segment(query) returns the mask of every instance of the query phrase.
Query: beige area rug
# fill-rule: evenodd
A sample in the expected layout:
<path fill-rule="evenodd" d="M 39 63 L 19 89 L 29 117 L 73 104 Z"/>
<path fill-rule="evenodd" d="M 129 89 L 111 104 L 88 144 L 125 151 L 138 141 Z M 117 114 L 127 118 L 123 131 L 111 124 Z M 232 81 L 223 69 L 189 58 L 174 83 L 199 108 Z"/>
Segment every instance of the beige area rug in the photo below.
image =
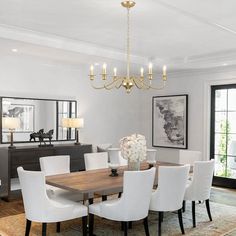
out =
<path fill-rule="evenodd" d="M 218 236 L 223 235 L 232 236 L 236 235 L 236 207 L 229 206 L 211 202 L 211 209 L 213 221 L 209 222 L 205 207 L 205 204 L 198 204 L 196 207 L 197 228 L 192 228 L 191 210 L 190 204 L 187 203 L 186 211 L 183 215 L 183 217 L 186 235 L 197 236 Z M 24 236 L 25 228 L 25 218 L 23 213 L 15 216 L 5 217 L 0 219 L 0 236 Z M 60 235 L 56 233 L 56 224 L 48 224 L 47 236 L 75 236 L 82 235 L 81 230 L 81 219 L 65 222 L 63 222 Z M 120 223 L 98 218 L 95 217 L 95 228 L 94 233 L 98 236 L 119 236 L 124 234 L 120 230 Z M 162 231 L 163 235 L 181 235 L 178 223 L 177 213 L 165 213 Z M 158 218 L 156 212 L 150 212 L 149 217 L 149 221 L 150 235 L 152 236 L 157 235 L 157 228 Z M 129 230 L 129 236 L 140 236 L 145 235 L 144 232 L 142 222 L 133 222 L 133 229 Z M 33 223 L 30 236 L 37 236 L 41 235 L 41 224 Z"/>

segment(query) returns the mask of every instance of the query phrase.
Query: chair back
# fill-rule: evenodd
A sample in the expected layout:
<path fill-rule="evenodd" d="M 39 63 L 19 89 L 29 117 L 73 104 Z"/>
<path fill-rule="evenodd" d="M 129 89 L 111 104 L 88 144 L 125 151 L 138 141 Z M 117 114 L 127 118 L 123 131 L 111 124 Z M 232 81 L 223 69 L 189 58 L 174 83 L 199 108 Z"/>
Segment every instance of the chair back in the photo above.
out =
<path fill-rule="evenodd" d="M 87 170 L 93 170 L 97 169 L 108 168 L 108 153 L 106 152 L 101 152 L 97 153 L 88 153 L 84 154 L 85 168 Z"/>
<path fill-rule="evenodd" d="M 193 166 L 195 161 L 201 161 L 202 159 L 202 153 L 200 151 L 184 150 L 180 150 L 179 153 L 179 164 L 189 164 L 192 168 Z"/>
<path fill-rule="evenodd" d="M 128 163 L 128 161 L 121 156 L 121 152 L 119 148 L 108 148 L 108 150 L 109 160 L 111 164 L 117 164 L 121 166 L 123 165 L 127 165 Z"/>
<path fill-rule="evenodd" d="M 59 174 L 70 173 L 70 156 L 68 155 L 62 155 L 58 156 L 49 156 L 41 157 L 40 159 L 40 163 L 41 171 L 43 171 L 44 172 L 46 176 L 55 175 Z"/>
<path fill-rule="evenodd" d="M 210 194 L 212 183 L 213 176 L 214 170 L 214 161 L 213 159 L 209 161 L 201 161 L 195 162 L 193 169 L 193 179 L 190 186 L 189 187 L 189 192 L 191 188 L 193 200 L 205 200 L 210 198 Z"/>
<path fill-rule="evenodd" d="M 157 161 L 156 156 L 157 150 L 155 149 L 147 149 L 147 162 L 152 162 L 152 163 Z"/>
<path fill-rule="evenodd" d="M 26 217 L 29 220 L 38 222 L 42 222 L 42 216 L 43 218 L 45 212 L 45 208 L 47 208 L 47 203 L 48 199 L 46 193 L 45 179 L 45 175 L 43 172 L 35 171 L 25 171 L 22 167 L 18 167 L 17 170 L 19 178 L 22 194 L 24 206 Z"/>
<path fill-rule="evenodd" d="M 122 214 L 123 216 L 127 221 L 132 220 L 138 220 L 147 217 L 150 203 L 152 190 L 154 182 L 155 172 L 156 174 L 156 168 L 150 168 L 152 169 L 141 171 L 125 171 L 124 174 L 124 180 L 123 193 L 121 199 L 123 207 L 122 208 Z"/>
<path fill-rule="evenodd" d="M 159 211 L 174 211 L 178 210 L 182 207 L 185 191 L 188 175 L 190 167 L 189 165 L 184 165 L 186 166 L 160 166 L 158 170 L 158 186 L 157 190 L 153 193 L 154 200 L 152 200 L 151 204 L 150 209 L 156 209 Z"/>

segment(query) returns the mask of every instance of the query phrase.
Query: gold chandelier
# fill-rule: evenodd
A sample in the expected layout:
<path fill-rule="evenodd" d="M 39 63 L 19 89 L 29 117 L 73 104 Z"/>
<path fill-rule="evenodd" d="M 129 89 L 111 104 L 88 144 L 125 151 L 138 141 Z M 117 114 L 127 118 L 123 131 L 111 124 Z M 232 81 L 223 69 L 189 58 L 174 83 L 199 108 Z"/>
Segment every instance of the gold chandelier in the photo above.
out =
<path fill-rule="evenodd" d="M 139 89 L 145 89 L 143 90 L 153 89 L 160 90 L 164 88 L 166 83 L 167 78 L 166 71 L 166 66 L 163 66 L 162 83 L 161 85 L 157 87 L 152 85 L 153 77 L 153 70 L 151 62 L 148 67 L 148 71 L 147 76 L 144 76 L 144 70 L 142 67 L 140 70 L 140 76 L 136 76 L 130 75 L 130 8 L 134 7 L 136 3 L 133 1 L 128 1 L 130 0 L 121 2 L 121 5 L 127 9 L 127 67 L 126 72 L 127 70 L 126 76 L 117 76 L 117 68 L 114 68 L 113 77 L 112 75 L 110 80 L 107 80 L 108 76 L 107 71 L 107 66 L 104 62 L 102 69 L 102 73 L 101 76 L 102 84 L 103 85 L 99 86 L 94 85 L 95 77 L 94 71 L 94 67 L 92 64 L 90 68 L 90 73 L 89 75 L 92 87 L 96 89 L 105 89 L 110 90 L 114 88 L 119 89 L 120 87 L 124 87 L 125 88 L 127 93 L 130 93 L 133 86 L 135 86 Z"/>

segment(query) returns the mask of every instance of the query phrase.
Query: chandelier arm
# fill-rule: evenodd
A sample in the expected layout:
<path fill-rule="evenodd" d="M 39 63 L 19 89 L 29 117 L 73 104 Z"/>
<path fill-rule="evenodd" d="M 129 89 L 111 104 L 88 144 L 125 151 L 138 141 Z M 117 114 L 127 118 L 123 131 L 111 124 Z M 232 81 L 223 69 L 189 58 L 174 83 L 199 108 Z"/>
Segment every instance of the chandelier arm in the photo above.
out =
<path fill-rule="evenodd" d="M 146 89 L 146 90 L 150 89 L 150 86 L 145 83 L 144 81 L 140 81 L 140 79 L 135 78 L 135 84 L 137 84 L 138 82 L 139 86 L 136 86 L 140 89 Z"/>
<path fill-rule="evenodd" d="M 104 85 L 100 87 L 95 86 L 93 83 L 94 82 L 91 82 L 91 86 L 95 89 L 104 89 L 105 88 Z"/>
<path fill-rule="evenodd" d="M 116 83 L 123 78 L 117 78 L 117 79 L 109 83 L 105 84 L 104 83 L 104 88 L 108 90 L 112 89 L 112 88 L 116 87 Z"/>
<path fill-rule="evenodd" d="M 133 79 L 135 86 L 139 89 L 143 89 L 143 87 L 144 86 L 140 85 L 140 83 L 139 79 L 135 78 Z"/>
<path fill-rule="evenodd" d="M 119 80 L 117 80 L 117 82 L 120 81 L 120 84 L 117 86 L 116 84 L 116 89 L 118 89 L 122 86 L 123 80 L 122 78 L 119 78 Z"/>

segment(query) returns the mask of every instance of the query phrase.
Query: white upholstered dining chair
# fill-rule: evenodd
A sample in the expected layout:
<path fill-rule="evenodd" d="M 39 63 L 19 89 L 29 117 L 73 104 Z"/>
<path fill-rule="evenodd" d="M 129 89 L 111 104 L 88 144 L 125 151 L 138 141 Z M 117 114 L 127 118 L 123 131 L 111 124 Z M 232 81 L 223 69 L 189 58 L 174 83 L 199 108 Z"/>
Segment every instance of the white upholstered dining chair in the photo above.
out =
<path fill-rule="evenodd" d="M 161 224 L 163 220 L 163 216 L 164 212 L 174 211 L 178 211 L 179 224 L 181 229 L 182 234 L 185 234 L 184 229 L 182 217 L 182 204 L 184 197 L 185 191 L 189 170 L 189 164 L 184 166 L 176 166 L 178 167 L 170 166 L 160 166 L 158 170 L 158 187 L 152 194 L 150 206 L 150 210 L 159 212 L 158 231 L 158 235 L 161 235 Z"/>
<path fill-rule="evenodd" d="M 93 170 L 107 168 L 109 167 L 108 162 L 108 153 L 106 152 L 99 152 L 95 153 L 88 153 L 84 154 L 85 167 L 86 171 L 91 170 Z M 102 200 L 105 201 L 107 200 L 107 193 L 103 193 L 97 192 L 97 194 L 102 195 Z M 94 202 L 93 201 L 92 198 L 94 197 L 90 196 L 90 201 Z"/>
<path fill-rule="evenodd" d="M 68 155 L 61 155 L 57 156 L 47 156 L 39 158 L 41 171 L 43 171 L 45 175 L 46 176 L 62 174 L 70 173 L 70 156 Z M 50 185 L 46 185 L 47 187 L 47 192 L 50 197 L 54 197 L 54 196 L 66 198 L 69 200 L 75 201 L 79 201 L 83 200 L 83 194 L 75 193 L 55 187 Z"/>
<path fill-rule="evenodd" d="M 115 221 L 123 222 L 124 230 L 124 235 L 127 235 L 128 227 L 128 222 L 137 221 L 143 219 L 144 221 L 144 226 L 146 235 L 149 235 L 148 224 L 148 209 L 149 207 L 156 169 L 157 168 L 150 168 L 152 169 L 141 171 L 124 171 L 123 188 L 123 193 L 121 197 L 117 199 L 93 204 L 89 206 L 89 235 L 92 236 L 93 235 L 94 215 Z M 139 187 L 142 186 L 142 188 Z"/>
<path fill-rule="evenodd" d="M 87 170 L 93 170 L 97 169 L 108 168 L 108 153 L 106 152 L 99 152 L 95 153 L 88 153 L 84 154 L 85 168 Z"/>
<path fill-rule="evenodd" d="M 179 150 L 179 162 L 177 163 L 182 164 L 189 164 L 191 168 L 192 168 L 195 162 L 197 161 L 201 161 L 202 159 L 202 153 L 200 151 L 186 150 Z"/>
<path fill-rule="evenodd" d="M 194 163 L 193 170 L 193 178 L 191 182 L 187 185 L 183 205 L 185 209 L 185 201 L 192 201 L 192 213 L 193 227 L 196 227 L 195 206 L 195 201 L 205 201 L 207 211 L 210 221 L 212 221 L 212 217 L 211 215 L 209 201 L 213 175 L 214 169 L 214 161 L 213 159 L 209 161 L 198 161 Z"/>
<path fill-rule="evenodd" d="M 28 236 L 30 232 L 31 224 L 32 221 L 42 223 L 42 236 L 46 236 L 47 223 L 56 223 L 82 217 L 83 225 L 83 235 L 85 236 L 87 233 L 87 214 L 88 212 L 87 207 L 79 203 L 71 201 L 66 199 L 53 197 L 55 198 L 51 199 L 49 198 L 46 192 L 45 176 L 44 172 L 36 171 L 25 171 L 22 167 L 18 167 L 17 170 L 20 182 L 23 199 L 24 206 L 26 219 L 26 228 L 25 235 Z M 57 232 L 60 232 L 60 228 L 57 223 Z"/>

